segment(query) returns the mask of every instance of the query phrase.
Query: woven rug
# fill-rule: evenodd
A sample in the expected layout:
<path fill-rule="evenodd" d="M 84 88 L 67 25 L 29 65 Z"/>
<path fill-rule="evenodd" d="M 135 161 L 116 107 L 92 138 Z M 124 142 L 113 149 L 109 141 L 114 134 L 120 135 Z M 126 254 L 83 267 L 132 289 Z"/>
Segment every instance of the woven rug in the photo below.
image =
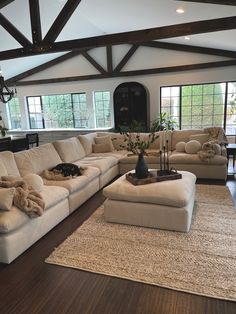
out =
<path fill-rule="evenodd" d="M 189 233 L 183 233 L 109 223 L 104 222 L 103 208 L 102 206 L 52 253 L 45 262 L 112 276 L 164 287 L 176 290 L 227 300 L 236 300 L 236 214 L 229 191 L 226 186 L 197 185 L 196 201 L 193 214 L 191 229 Z"/>

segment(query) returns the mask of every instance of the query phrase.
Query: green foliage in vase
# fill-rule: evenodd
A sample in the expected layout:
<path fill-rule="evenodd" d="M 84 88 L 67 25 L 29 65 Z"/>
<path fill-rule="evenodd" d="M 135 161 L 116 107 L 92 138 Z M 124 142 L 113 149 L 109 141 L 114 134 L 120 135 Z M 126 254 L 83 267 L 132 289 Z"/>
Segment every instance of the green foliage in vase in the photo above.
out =
<path fill-rule="evenodd" d="M 150 147 L 150 145 L 160 136 L 154 132 L 148 133 L 145 137 L 140 134 L 141 133 L 136 133 L 135 130 L 139 129 L 139 127 L 138 122 L 134 120 L 131 124 L 129 131 L 122 131 L 121 127 L 120 129 L 120 134 L 122 134 L 124 138 L 124 144 L 120 145 L 120 149 L 121 148 L 133 153 L 133 154 L 138 155 L 141 153 L 146 154 L 146 150 Z"/>

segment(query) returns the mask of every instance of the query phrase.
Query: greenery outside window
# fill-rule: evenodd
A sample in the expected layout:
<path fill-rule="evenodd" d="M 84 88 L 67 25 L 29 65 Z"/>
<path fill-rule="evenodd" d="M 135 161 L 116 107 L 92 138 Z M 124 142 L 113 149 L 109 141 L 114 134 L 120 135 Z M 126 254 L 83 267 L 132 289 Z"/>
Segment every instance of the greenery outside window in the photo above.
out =
<path fill-rule="evenodd" d="M 88 128 L 88 120 L 89 118 L 86 100 L 86 93 L 79 93 L 77 94 L 48 95 L 46 96 L 28 96 L 27 99 L 28 109 L 31 129 L 36 129 L 67 128 Z"/>
<path fill-rule="evenodd" d="M 13 97 L 8 103 L 8 110 L 10 126 L 8 127 L 11 129 L 21 129 L 21 114 L 19 101 L 18 97 Z"/>
<path fill-rule="evenodd" d="M 236 82 L 222 82 L 220 83 L 199 84 L 167 87 L 161 87 L 161 113 L 166 112 L 169 114 L 170 118 L 175 120 L 180 129 L 195 129 L 216 126 L 225 128 L 227 135 L 236 135 Z"/>

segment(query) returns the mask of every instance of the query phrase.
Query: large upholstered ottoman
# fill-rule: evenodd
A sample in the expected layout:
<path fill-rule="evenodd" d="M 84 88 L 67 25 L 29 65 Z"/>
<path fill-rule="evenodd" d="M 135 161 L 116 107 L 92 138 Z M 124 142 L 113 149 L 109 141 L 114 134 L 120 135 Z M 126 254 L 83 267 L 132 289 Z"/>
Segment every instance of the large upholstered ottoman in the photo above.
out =
<path fill-rule="evenodd" d="M 195 196 L 195 188 L 196 176 L 190 172 L 182 171 L 182 179 L 174 180 L 170 180 L 142 185 L 134 185 L 126 180 L 125 175 L 124 175 L 108 186 L 103 189 L 103 193 L 107 199 L 104 204 L 105 218 L 106 221 L 140 226 L 164 229 L 184 232 L 188 232 L 190 228 Z"/>

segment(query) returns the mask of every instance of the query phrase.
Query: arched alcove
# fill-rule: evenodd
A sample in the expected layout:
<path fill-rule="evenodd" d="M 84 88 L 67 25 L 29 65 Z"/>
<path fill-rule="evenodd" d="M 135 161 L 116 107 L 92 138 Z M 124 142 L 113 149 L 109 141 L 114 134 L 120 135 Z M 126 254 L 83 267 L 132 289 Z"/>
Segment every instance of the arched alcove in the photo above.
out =
<path fill-rule="evenodd" d="M 146 88 L 141 84 L 137 82 L 128 82 L 120 84 L 115 90 L 114 93 L 114 112 L 115 128 L 119 129 L 120 126 L 123 129 L 128 129 L 133 121 L 136 120 L 140 125 L 140 132 L 145 132 L 149 130 L 149 107 L 148 94 Z"/>

